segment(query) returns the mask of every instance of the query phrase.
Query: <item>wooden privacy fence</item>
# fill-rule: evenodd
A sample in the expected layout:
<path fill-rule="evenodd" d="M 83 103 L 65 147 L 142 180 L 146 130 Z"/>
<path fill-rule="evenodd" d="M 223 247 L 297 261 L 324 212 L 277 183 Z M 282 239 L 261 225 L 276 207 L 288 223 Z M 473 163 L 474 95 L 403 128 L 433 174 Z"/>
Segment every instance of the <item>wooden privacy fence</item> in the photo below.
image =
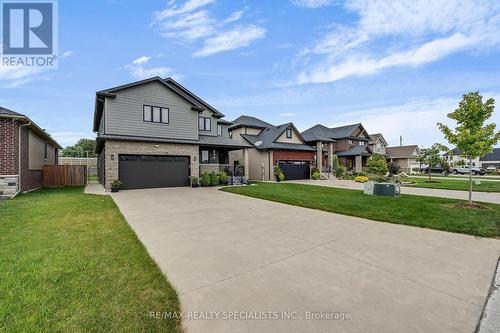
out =
<path fill-rule="evenodd" d="M 55 187 L 78 186 L 82 186 L 86 185 L 86 165 L 44 165 L 43 170 L 43 175 L 44 187 Z"/>

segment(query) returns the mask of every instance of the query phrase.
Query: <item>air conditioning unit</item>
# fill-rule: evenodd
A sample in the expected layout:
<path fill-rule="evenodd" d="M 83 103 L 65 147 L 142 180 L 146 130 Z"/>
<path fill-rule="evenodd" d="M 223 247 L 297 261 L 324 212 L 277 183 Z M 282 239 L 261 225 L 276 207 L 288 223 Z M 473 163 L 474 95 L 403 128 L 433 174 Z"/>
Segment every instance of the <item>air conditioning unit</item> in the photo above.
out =
<path fill-rule="evenodd" d="M 389 183 L 377 183 L 375 184 L 374 185 L 373 193 L 374 195 L 385 196 L 400 196 L 400 186 L 399 184 Z"/>
<path fill-rule="evenodd" d="M 373 182 L 365 182 L 364 185 L 364 194 L 371 195 L 375 194 L 374 193 L 374 187 L 375 183 Z"/>

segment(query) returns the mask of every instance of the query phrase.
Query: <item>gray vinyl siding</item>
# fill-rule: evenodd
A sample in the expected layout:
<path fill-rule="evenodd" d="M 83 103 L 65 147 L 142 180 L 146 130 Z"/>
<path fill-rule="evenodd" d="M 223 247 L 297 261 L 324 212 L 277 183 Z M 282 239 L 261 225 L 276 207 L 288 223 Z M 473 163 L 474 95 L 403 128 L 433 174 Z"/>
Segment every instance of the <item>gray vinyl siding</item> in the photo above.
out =
<path fill-rule="evenodd" d="M 198 140 L 198 112 L 191 110 L 192 104 L 187 101 L 160 83 L 158 82 L 152 82 L 116 92 L 117 97 L 113 99 L 106 97 L 104 117 L 106 134 L 150 137 L 155 138 L 164 138 L 194 140 Z M 169 124 L 145 122 L 143 120 L 143 104 L 169 108 Z M 215 127 L 214 135 L 218 134 Z"/>
<path fill-rule="evenodd" d="M 199 134 L 203 135 L 212 136 L 217 136 L 217 118 L 213 116 L 214 114 L 213 112 L 208 110 L 204 110 L 203 112 L 198 115 L 201 117 L 210 118 L 211 120 L 211 131 L 199 131 Z"/>
<path fill-rule="evenodd" d="M 229 125 L 220 124 L 222 127 L 222 137 L 229 137 L 228 128 L 229 130 Z"/>
<path fill-rule="evenodd" d="M 99 129 L 98 134 L 101 135 L 105 133 L 104 130 L 104 111 L 101 116 L 101 117 L 99 125 Z"/>

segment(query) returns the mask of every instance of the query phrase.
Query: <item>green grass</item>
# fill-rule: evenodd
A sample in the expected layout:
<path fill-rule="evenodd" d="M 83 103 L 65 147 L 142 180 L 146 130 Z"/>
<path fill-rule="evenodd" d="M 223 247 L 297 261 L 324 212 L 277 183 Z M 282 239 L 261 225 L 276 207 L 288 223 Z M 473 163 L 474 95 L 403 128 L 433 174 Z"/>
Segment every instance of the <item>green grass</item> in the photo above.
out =
<path fill-rule="evenodd" d="M 407 181 L 411 181 L 416 184 L 403 185 L 410 187 L 418 187 L 436 189 L 459 190 L 464 191 L 468 191 L 469 187 L 469 180 L 449 180 L 441 178 L 436 178 L 432 177 L 432 182 L 430 183 L 428 182 L 428 178 L 417 178 L 411 177 L 403 180 Z M 487 181 L 481 180 L 481 185 L 476 185 L 473 179 L 473 191 L 482 192 L 500 192 L 500 182 Z"/>
<path fill-rule="evenodd" d="M 178 296 L 128 225 L 110 197 L 82 194 L 82 188 L 65 188 L 61 189 L 46 189 L 23 195 L 8 201 L 0 201 L 0 331 L 5 332 L 181 332 L 181 325 L 177 320 L 155 319 L 150 318 L 149 311 L 179 311 Z"/>
<path fill-rule="evenodd" d="M 224 191 L 283 203 L 375 220 L 393 223 L 410 225 L 447 231 L 486 237 L 500 237 L 500 205 L 484 203 L 485 209 L 471 209 L 455 207 L 464 202 L 459 200 L 431 197 L 406 195 L 396 198 L 364 195 L 362 191 L 327 187 L 286 183 L 281 184 L 271 183 L 260 183 L 252 186 L 230 187 L 221 189 Z"/>
<path fill-rule="evenodd" d="M 88 175 L 87 178 L 88 181 L 97 181 L 97 175 Z"/>

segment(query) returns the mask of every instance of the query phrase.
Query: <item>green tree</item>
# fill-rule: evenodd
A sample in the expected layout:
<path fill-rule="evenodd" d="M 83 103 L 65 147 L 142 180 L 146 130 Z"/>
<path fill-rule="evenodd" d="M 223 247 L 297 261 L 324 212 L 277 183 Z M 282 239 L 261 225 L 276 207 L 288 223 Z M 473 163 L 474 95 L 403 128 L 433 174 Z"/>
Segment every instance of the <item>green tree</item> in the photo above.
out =
<path fill-rule="evenodd" d="M 78 141 L 75 145 L 64 148 L 62 152 L 62 156 L 67 157 L 96 157 L 95 151 L 96 149 L 96 141 L 92 139 L 87 139 L 83 138 L 78 140 Z"/>
<path fill-rule="evenodd" d="M 472 159 L 483 156 L 492 152 L 493 148 L 500 139 L 500 132 L 496 132 L 496 123 L 484 124 L 492 115 L 494 110 L 494 100 L 492 97 L 483 104 L 483 97 L 477 92 L 472 92 L 464 95 L 462 100 L 456 110 L 448 114 L 448 118 L 456 121 L 456 128 L 453 130 L 444 124 L 438 122 L 438 126 L 449 142 L 457 147 L 469 161 L 469 165 L 472 166 Z M 472 169 L 470 166 L 469 171 L 469 203 L 472 204 Z"/>
<path fill-rule="evenodd" d="M 428 165 L 428 181 L 432 181 L 431 174 L 432 167 L 442 163 L 443 159 L 442 154 L 449 151 L 447 147 L 439 143 L 435 143 L 429 148 L 421 150 L 421 154 L 418 159 L 419 162 Z"/>
<path fill-rule="evenodd" d="M 388 166 L 386 160 L 384 156 L 380 154 L 375 154 L 368 160 L 367 165 L 367 170 L 366 170 L 368 174 L 382 175 L 386 175 L 388 171 Z"/>

